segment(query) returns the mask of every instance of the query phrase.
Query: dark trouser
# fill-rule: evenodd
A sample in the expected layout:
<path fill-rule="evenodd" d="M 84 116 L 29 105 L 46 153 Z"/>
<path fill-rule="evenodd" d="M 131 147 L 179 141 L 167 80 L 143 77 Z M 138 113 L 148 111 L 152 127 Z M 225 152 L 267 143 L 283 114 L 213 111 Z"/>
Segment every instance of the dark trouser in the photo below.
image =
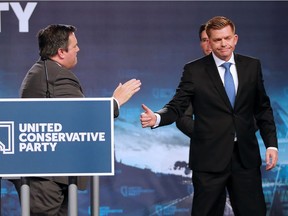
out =
<path fill-rule="evenodd" d="M 229 194 L 231 203 L 235 216 L 266 216 L 266 206 L 262 186 L 260 167 L 255 169 L 245 169 L 242 165 L 239 156 L 237 146 L 235 148 L 232 159 L 228 169 L 223 172 L 219 173 L 195 172 L 194 170 L 192 179 L 194 188 L 194 195 L 192 207 L 192 216 L 223 216 L 223 212 L 219 214 L 219 202 L 223 193 L 227 187 Z"/>
<path fill-rule="evenodd" d="M 29 178 L 30 184 L 30 216 L 68 216 L 68 186 L 56 183 L 52 181 L 40 178 Z M 18 193 L 20 198 L 21 186 L 21 180 L 13 180 L 14 185 Z"/>

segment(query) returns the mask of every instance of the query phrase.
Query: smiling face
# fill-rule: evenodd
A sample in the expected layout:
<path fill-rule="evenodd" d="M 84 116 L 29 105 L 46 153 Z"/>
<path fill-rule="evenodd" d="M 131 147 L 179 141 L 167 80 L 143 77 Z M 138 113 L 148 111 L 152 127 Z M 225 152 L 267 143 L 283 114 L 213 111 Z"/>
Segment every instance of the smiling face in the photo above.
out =
<path fill-rule="evenodd" d="M 238 35 L 234 33 L 234 32 L 230 25 L 228 25 L 220 29 L 210 29 L 209 36 L 209 43 L 212 50 L 215 55 L 219 58 L 225 61 L 229 60 L 234 50 L 238 41 Z"/>

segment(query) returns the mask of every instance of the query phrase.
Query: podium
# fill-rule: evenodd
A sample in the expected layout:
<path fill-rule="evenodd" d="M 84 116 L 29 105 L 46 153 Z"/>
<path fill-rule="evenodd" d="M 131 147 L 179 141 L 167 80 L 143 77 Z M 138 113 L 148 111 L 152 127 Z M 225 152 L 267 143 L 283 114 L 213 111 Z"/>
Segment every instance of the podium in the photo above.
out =
<path fill-rule="evenodd" d="M 112 98 L 56 98 L 30 99 L 0 99 L 0 155 L 0 163 L 6 166 L 0 166 L 0 176 L 3 178 L 22 178 L 21 199 L 22 216 L 26 216 L 30 215 L 29 200 L 29 182 L 25 181 L 25 177 L 66 176 L 71 176 L 68 189 L 69 197 L 69 216 L 77 216 L 77 184 L 73 179 L 77 176 L 91 176 L 91 185 L 92 189 L 91 204 L 92 215 L 98 215 L 99 209 L 99 176 L 110 175 L 114 175 L 114 110 Z"/>

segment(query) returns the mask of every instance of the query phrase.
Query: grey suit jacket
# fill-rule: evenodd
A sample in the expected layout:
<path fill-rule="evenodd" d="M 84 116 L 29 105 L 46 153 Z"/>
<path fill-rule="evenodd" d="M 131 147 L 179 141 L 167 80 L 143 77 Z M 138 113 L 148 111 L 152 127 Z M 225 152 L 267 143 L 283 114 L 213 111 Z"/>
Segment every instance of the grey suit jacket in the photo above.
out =
<path fill-rule="evenodd" d="M 255 168 L 261 164 L 261 160 L 259 148 L 255 132 L 255 118 L 259 129 L 260 133 L 266 147 L 278 147 L 276 133 L 276 129 L 272 109 L 270 104 L 270 100 L 266 93 L 263 82 L 261 65 L 259 60 L 250 57 L 234 54 L 239 83 L 234 108 L 231 105 L 220 77 L 214 60 L 212 54 L 209 55 L 185 65 L 183 74 L 175 95 L 171 101 L 158 111 L 161 117 L 161 121 L 159 126 L 170 124 L 183 114 L 191 102 L 193 108 L 193 112 L 195 117 L 193 133 L 191 138 L 189 164 L 192 170 L 212 172 L 219 172 L 225 169 L 230 162 L 233 151 L 235 134 L 237 134 L 238 147 L 241 161 L 246 168 Z"/>
<path fill-rule="evenodd" d="M 84 96 L 80 83 L 78 79 L 73 72 L 61 66 L 55 62 L 50 60 L 46 60 L 47 71 L 48 77 L 48 87 L 50 94 L 50 98 L 79 98 Z M 44 69 L 44 61 L 40 60 L 33 65 L 26 75 L 22 83 L 20 90 L 20 97 L 25 98 L 45 98 L 46 96 L 47 86 L 46 77 Z M 68 184 L 68 177 L 42 177 L 44 178 L 52 180 L 58 183 L 64 184 Z M 79 189 L 85 189 L 87 183 L 88 177 L 77 177 L 77 183 Z M 114 99 L 114 117 L 116 117 L 120 114 L 117 103 Z"/>

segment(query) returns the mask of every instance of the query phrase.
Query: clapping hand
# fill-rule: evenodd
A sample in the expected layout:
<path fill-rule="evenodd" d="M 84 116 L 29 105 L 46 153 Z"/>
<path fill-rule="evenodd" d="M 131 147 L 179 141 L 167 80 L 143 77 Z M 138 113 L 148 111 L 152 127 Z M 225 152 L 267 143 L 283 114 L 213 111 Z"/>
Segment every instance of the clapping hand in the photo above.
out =
<path fill-rule="evenodd" d="M 128 81 L 123 84 L 121 82 L 114 91 L 113 93 L 113 97 L 118 101 L 119 105 L 120 106 L 121 106 L 127 102 L 134 94 L 140 90 L 141 83 L 140 80 L 134 79 L 132 79 Z"/>

